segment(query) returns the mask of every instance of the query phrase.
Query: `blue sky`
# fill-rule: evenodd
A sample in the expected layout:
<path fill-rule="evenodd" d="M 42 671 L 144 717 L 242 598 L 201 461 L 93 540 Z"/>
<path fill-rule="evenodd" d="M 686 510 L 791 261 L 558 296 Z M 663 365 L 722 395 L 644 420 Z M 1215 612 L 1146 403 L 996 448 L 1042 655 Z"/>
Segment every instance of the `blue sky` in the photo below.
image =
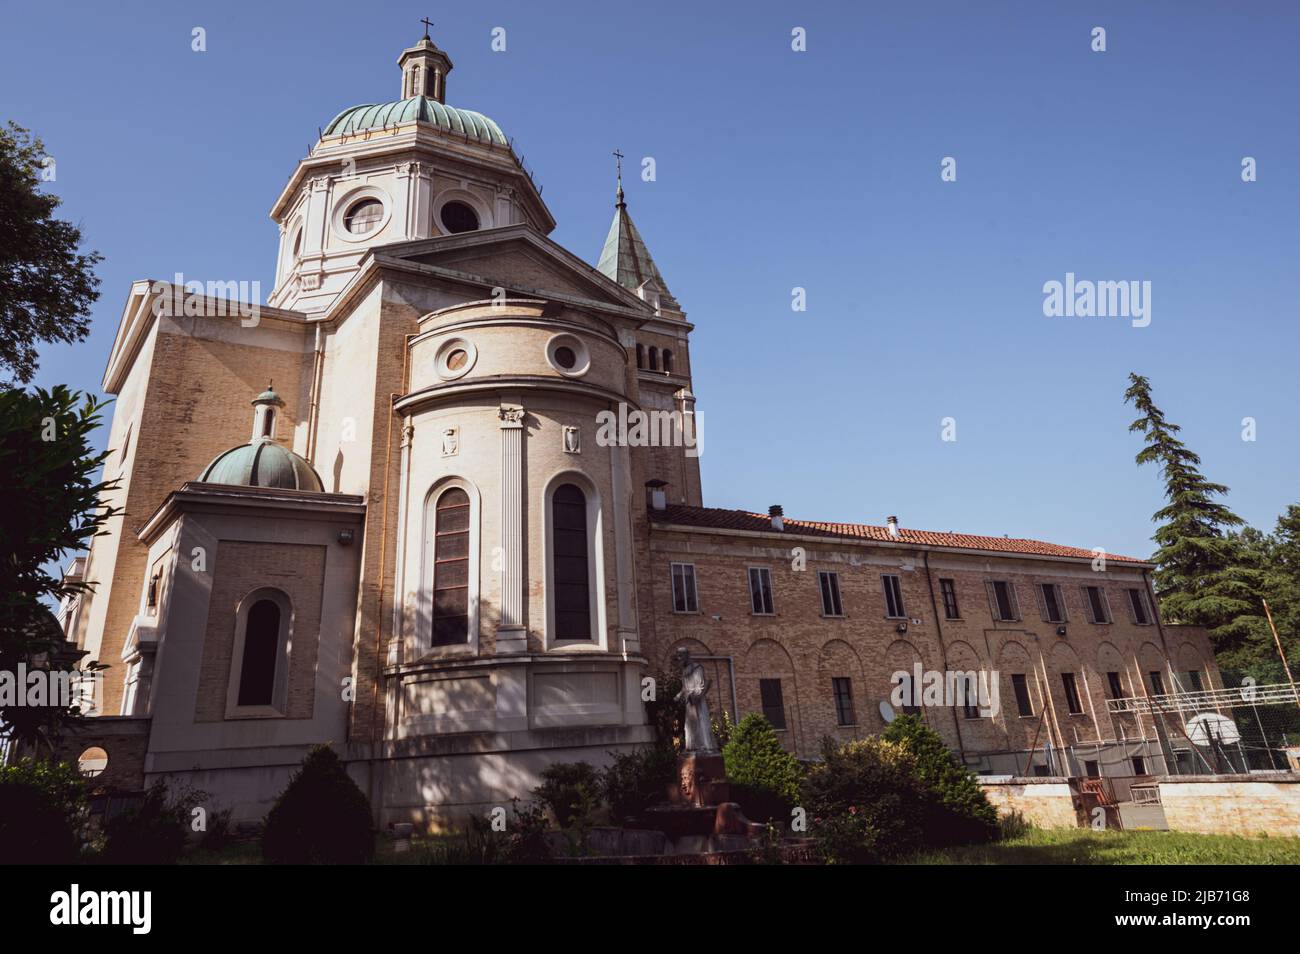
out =
<path fill-rule="evenodd" d="M 896 513 L 904 527 L 1022 536 L 1145 556 L 1162 486 L 1154 470 L 1137 470 L 1122 395 L 1130 369 L 1149 375 L 1163 407 L 1242 517 L 1264 529 L 1297 496 L 1296 262 L 1300 200 L 1300 8 L 1288 3 L 761 3 L 360 5 L 322 0 L 310 3 L 32 3 L 9 6 L 0 40 L 0 114 L 38 131 L 58 165 L 54 189 L 105 261 L 92 335 L 83 345 L 44 349 L 38 382 L 97 390 L 129 282 L 140 277 L 257 280 L 270 292 L 278 235 L 266 212 L 320 127 L 346 106 L 398 98 L 397 56 L 433 17 L 435 41 L 454 58 L 447 101 L 494 117 L 526 157 L 559 224 L 554 239 L 594 263 L 612 216 L 612 149 L 621 147 L 633 172 L 654 156 L 657 181 L 627 177 L 628 206 L 671 288 L 696 326 L 691 349 L 704 432 L 705 504 L 761 510 L 778 501 L 792 517 L 874 523 Z M 1151 281 L 1151 325 L 1138 329 L 1122 318 L 1045 318 L 1042 285 L 1070 272 L 1082 279 Z M 1259 181 L 1241 182 L 1242 157 L 1256 157 Z M 957 159 L 957 182 L 940 181 L 943 157 Z M 1107 52 L 1090 50 L 1092 27 L 1106 28 Z M 490 51 L 492 28 L 506 28 L 507 52 Z M 793 287 L 807 288 L 807 312 L 791 311 Z M 193 27 L 207 30 L 207 52 L 190 51 Z M 807 29 L 807 52 L 790 50 L 794 26 Z M 941 441 L 941 418 L 956 418 L 956 442 Z M 1257 419 L 1257 441 L 1240 439 L 1245 416 Z"/>

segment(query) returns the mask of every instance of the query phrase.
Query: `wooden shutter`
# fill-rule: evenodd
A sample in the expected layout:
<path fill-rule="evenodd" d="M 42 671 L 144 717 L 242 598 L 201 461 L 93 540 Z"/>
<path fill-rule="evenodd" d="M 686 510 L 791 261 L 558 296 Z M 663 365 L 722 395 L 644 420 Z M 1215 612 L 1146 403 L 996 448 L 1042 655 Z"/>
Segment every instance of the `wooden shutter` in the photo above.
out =
<path fill-rule="evenodd" d="M 555 639 L 592 639 L 590 596 L 589 560 L 587 532 L 586 497 L 579 488 L 566 483 L 555 490 L 552 500 L 552 542 Z"/>
<path fill-rule="evenodd" d="M 996 621 L 1001 620 L 1000 612 L 998 606 L 994 581 L 986 580 L 986 587 L 992 619 Z"/>
<path fill-rule="evenodd" d="M 1022 618 L 1019 608 L 1015 583 L 1007 579 L 1005 583 L 1008 595 L 1008 599 L 1013 620 L 1019 620 Z"/>
<path fill-rule="evenodd" d="M 1089 621 L 1096 624 L 1098 621 L 1095 616 L 1089 590 L 1087 586 L 1081 586 L 1080 591 L 1083 599 L 1086 615 Z"/>
<path fill-rule="evenodd" d="M 1035 584 L 1034 589 L 1041 617 L 1044 622 L 1050 622 L 1047 604 L 1044 593 L 1044 588 L 1045 584 Z"/>
<path fill-rule="evenodd" d="M 1104 613 L 1106 618 L 1102 621 L 1108 623 L 1113 622 L 1113 614 L 1110 605 L 1106 588 L 1102 586 L 1097 586 L 1098 592 Z"/>

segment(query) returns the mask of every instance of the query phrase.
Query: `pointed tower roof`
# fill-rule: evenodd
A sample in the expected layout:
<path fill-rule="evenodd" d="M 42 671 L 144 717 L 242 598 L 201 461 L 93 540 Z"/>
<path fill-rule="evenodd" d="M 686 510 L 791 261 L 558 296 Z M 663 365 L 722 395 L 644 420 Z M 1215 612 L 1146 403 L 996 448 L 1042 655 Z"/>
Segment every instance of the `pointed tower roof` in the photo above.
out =
<path fill-rule="evenodd" d="M 649 282 L 665 302 L 675 306 L 675 301 L 628 212 L 621 180 L 620 170 L 616 195 L 616 208 L 613 220 L 597 264 L 597 270 L 637 294 Z"/>

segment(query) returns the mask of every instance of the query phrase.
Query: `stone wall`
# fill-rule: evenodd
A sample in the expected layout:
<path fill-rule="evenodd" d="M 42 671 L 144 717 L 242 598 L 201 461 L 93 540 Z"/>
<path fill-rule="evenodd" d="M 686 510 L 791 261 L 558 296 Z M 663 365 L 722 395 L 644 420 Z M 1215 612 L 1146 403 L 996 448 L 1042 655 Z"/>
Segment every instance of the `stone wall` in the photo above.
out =
<path fill-rule="evenodd" d="M 1292 773 L 1271 773 L 1254 776 L 1184 776 L 1160 780 L 1159 788 L 1165 816 L 1171 830 L 1203 833 L 1300 837 L 1300 775 Z"/>
<path fill-rule="evenodd" d="M 980 779 L 981 787 L 1001 816 L 1019 811 L 1031 825 L 1041 828 L 1071 828 L 1080 827 L 1075 807 L 1075 796 L 1067 779 L 1056 777 L 1012 778 L 1006 781 L 988 782 Z"/>

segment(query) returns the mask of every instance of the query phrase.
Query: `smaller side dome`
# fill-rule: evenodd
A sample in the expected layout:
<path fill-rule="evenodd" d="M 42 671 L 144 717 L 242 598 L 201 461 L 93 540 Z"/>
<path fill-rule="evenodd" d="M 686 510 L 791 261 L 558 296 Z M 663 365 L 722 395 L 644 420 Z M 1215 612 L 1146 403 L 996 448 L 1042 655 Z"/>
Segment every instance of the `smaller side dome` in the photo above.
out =
<path fill-rule="evenodd" d="M 323 483 L 309 462 L 299 455 L 277 444 L 275 438 L 278 410 L 284 404 L 270 385 L 252 401 L 254 408 L 253 434 L 250 442 L 230 449 L 215 457 L 198 478 L 200 482 L 241 486 L 253 486 L 316 492 L 323 492 Z"/>
<path fill-rule="evenodd" d="M 276 444 L 268 438 L 261 438 L 255 442 L 230 449 L 217 456 L 205 469 L 198 479 L 202 482 L 232 485 L 266 487 L 317 492 L 323 492 L 323 483 L 311 465 L 302 457 Z"/>

